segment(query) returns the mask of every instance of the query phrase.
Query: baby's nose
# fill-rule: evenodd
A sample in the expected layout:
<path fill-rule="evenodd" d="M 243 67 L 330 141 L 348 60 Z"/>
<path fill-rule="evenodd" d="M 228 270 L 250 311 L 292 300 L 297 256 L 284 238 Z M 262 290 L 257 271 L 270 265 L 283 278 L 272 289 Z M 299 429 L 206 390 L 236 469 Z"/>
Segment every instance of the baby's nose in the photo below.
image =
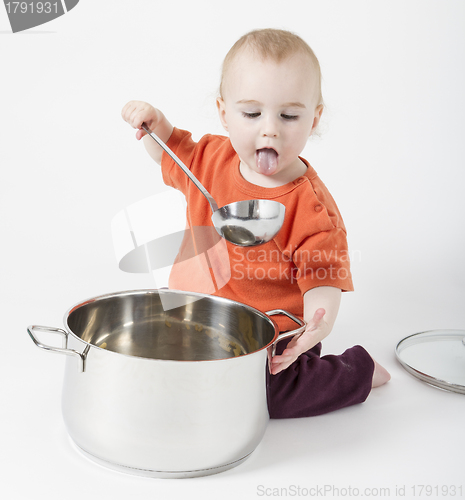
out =
<path fill-rule="evenodd" d="M 276 119 L 269 117 L 263 121 L 263 125 L 262 132 L 263 137 L 277 137 L 279 133 L 279 125 Z"/>

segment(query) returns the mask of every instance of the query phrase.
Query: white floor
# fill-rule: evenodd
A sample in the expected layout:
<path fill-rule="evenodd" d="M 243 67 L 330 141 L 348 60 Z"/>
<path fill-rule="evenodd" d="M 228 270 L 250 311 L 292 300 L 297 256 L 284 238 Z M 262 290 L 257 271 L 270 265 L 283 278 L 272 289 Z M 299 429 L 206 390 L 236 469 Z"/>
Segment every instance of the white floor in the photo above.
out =
<path fill-rule="evenodd" d="M 392 380 L 386 385 L 373 391 L 365 403 L 322 416 L 304 419 L 271 421 L 262 442 L 248 460 L 236 468 L 213 476 L 191 479 L 152 479 L 127 475 L 106 469 L 90 461 L 77 451 L 66 434 L 61 414 L 60 404 L 64 357 L 44 352 L 35 347 L 25 331 L 28 322 L 43 323 L 46 316 L 54 316 L 38 307 L 24 307 L 20 301 L 2 300 L 8 312 L 4 326 L 5 338 L 1 368 L 2 478 L 0 489 L 8 493 L 5 498 L 81 499 L 114 498 L 238 498 L 312 496 L 331 498 L 357 496 L 423 498 L 442 498 L 444 490 L 452 497 L 453 490 L 464 493 L 463 466 L 465 435 L 463 428 L 465 397 L 428 386 L 406 373 L 394 358 L 394 345 L 406 332 L 394 323 L 382 325 L 376 334 L 383 341 L 374 341 L 371 333 L 358 335 L 358 342 L 371 348 L 372 353 L 392 373 Z M 332 342 L 333 352 L 344 350 L 340 339 Z M 430 496 L 418 496 L 422 487 L 429 487 Z M 36 283 L 37 294 L 47 294 L 46 288 Z M 47 321 L 50 326 L 60 326 L 60 319 Z M 47 309 L 54 310 L 53 303 L 48 302 Z M 342 333 L 336 328 L 334 338 Z"/>

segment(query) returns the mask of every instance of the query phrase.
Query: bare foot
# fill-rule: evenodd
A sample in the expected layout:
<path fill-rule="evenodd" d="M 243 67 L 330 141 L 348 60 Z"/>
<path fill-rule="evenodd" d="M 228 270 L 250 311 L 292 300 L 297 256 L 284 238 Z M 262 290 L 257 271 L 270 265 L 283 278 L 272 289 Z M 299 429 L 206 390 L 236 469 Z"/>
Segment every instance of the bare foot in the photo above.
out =
<path fill-rule="evenodd" d="M 378 387 L 386 383 L 390 380 L 391 377 L 388 371 L 374 360 L 373 359 L 375 365 L 372 382 L 372 388 Z"/>

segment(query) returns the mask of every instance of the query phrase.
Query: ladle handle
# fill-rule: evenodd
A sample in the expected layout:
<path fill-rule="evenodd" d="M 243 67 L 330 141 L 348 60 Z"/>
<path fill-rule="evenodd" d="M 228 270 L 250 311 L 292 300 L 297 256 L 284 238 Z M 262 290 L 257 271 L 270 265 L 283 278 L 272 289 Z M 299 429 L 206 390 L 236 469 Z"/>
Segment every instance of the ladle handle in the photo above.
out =
<path fill-rule="evenodd" d="M 142 129 L 156 141 L 157 143 L 173 160 L 184 172 L 205 197 L 209 203 L 211 208 L 212 212 L 216 212 L 218 210 L 218 206 L 216 202 L 210 194 L 199 181 L 195 176 L 187 167 L 174 153 L 158 136 L 147 127 L 144 122 L 142 125 Z"/>

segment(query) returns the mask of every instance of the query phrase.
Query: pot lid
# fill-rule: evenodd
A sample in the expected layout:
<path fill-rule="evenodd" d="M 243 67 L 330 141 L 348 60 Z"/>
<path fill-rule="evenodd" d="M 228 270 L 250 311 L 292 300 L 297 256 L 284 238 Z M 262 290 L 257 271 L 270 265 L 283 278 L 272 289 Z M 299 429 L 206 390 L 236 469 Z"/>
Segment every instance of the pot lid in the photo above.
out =
<path fill-rule="evenodd" d="M 408 372 L 424 382 L 436 387 L 449 391 L 465 394 L 465 330 L 432 330 L 411 335 L 401 340 L 396 347 L 396 355 L 399 362 Z"/>

